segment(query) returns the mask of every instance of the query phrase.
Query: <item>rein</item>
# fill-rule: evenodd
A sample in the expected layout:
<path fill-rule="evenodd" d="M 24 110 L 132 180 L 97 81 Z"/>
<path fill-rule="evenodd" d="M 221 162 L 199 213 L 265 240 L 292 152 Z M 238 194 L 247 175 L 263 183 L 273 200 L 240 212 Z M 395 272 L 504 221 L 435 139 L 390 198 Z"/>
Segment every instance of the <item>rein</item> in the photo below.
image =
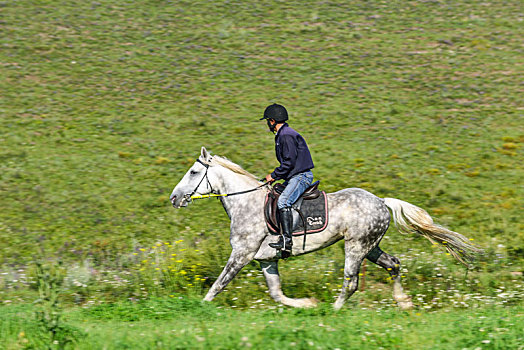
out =
<path fill-rule="evenodd" d="M 254 188 L 248 190 L 230 193 L 224 194 L 217 194 L 213 193 L 205 195 L 192 195 L 189 197 L 193 200 L 194 199 L 200 199 L 218 197 L 225 197 L 243 194 L 252 192 L 260 189 L 268 184 L 268 182 Z"/>
<path fill-rule="evenodd" d="M 248 190 L 230 193 L 223 194 L 213 193 L 214 191 L 208 178 L 207 174 L 208 174 L 209 165 L 203 162 L 198 158 L 195 160 L 206 168 L 206 172 L 200 181 L 191 194 L 187 194 L 184 196 L 187 202 L 198 199 L 211 198 L 225 197 L 243 194 L 253 192 L 260 189 L 268 184 L 270 182 L 265 182 L 264 184 Z M 204 195 L 194 195 L 200 185 L 205 178 L 207 180 L 207 184 L 211 190 L 212 193 Z"/>

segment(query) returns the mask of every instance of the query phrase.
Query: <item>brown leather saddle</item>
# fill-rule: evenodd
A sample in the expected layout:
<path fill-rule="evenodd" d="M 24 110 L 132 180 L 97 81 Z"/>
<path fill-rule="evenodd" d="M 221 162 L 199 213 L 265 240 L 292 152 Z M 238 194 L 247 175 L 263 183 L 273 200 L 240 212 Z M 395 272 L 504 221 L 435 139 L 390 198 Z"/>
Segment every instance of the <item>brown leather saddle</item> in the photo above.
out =
<path fill-rule="evenodd" d="M 318 189 L 320 180 L 308 187 L 301 197 L 297 200 L 293 206 L 294 211 L 293 220 L 293 236 L 297 236 L 304 235 L 304 247 L 306 235 L 319 232 L 324 230 L 328 223 L 328 217 L 327 198 L 325 192 Z M 264 212 L 267 226 L 271 234 L 277 235 L 280 234 L 277 201 L 285 187 L 280 183 L 273 186 L 270 192 L 267 194 L 264 207 Z"/>

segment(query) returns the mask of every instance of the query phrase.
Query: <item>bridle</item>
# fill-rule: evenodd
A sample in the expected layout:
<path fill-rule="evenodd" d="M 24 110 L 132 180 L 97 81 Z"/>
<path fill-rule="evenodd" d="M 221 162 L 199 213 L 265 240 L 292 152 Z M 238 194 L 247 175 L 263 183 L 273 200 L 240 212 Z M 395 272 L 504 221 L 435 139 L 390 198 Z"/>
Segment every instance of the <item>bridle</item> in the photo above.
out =
<path fill-rule="evenodd" d="M 198 199 L 218 197 L 224 197 L 236 195 L 243 194 L 255 191 L 267 185 L 270 182 L 266 182 L 259 186 L 249 190 L 241 191 L 232 193 L 220 194 L 215 192 L 209 180 L 208 175 L 208 171 L 210 165 L 203 162 L 198 158 L 195 160 L 206 168 L 205 173 L 198 184 L 193 191 L 189 194 L 184 194 L 184 199 L 188 204 L 193 200 Z M 208 188 L 211 188 L 211 193 L 206 195 L 194 195 L 204 180 L 206 178 Z"/>
<path fill-rule="evenodd" d="M 207 186 L 211 189 L 211 193 L 214 194 L 214 191 L 212 186 L 209 180 L 208 176 L 209 164 L 207 164 L 203 162 L 198 158 L 195 160 L 206 168 L 204 176 L 203 176 L 198 184 L 193 191 L 189 194 L 185 194 L 184 196 L 184 200 L 189 203 L 190 202 L 194 199 L 198 199 L 195 197 L 202 197 L 200 196 L 194 196 L 204 179 L 206 179 L 207 183 Z"/>

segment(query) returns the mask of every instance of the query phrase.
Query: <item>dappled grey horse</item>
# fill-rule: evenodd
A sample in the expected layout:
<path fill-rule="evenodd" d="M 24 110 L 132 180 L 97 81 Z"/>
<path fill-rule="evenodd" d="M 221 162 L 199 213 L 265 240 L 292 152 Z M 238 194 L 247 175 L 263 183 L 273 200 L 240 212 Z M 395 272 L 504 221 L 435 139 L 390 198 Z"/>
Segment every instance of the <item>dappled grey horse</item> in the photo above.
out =
<path fill-rule="evenodd" d="M 400 232 L 421 234 L 432 242 L 441 244 L 460 262 L 467 264 L 480 250 L 470 244 L 464 236 L 433 223 L 432 218 L 422 209 L 401 200 L 390 198 L 380 198 L 362 189 L 356 188 L 348 188 L 327 195 L 329 212 L 329 223 L 324 231 L 308 236 L 307 244 L 302 248 L 301 237 L 295 237 L 292 255 L 296 256 L 319 250 L 343 239 L 345 243 L 345 261 L 343 286 L 334 305 L 335 309 L 340 309 L 347 298 L 355 292 L 358 285 L 359 271 L 362 261 L 366 258 L 387 270 L 394 282 L 393 296 L 400 308 L 410 308 L 412 304 L 410 297 L 405 294 L 401 286 L 400 262 L 397 258 L 382 251 L 379 247 L 379 243 L 387 230 L 391 219 L 388 207 L 391 211 L 395 224 Z M 174 189 L 170 197 L 171 202 L 175 208 L 186 207 L 192 198 L 205 195 L 219 197 L 231 221 L 230 232 L 231 254 L 223 270 L 203 300 L 210 301 L 225 288 L 241 269 L 254 259 L 259 261 L 267 283 L 271 297 L 277 302 L 294 307 L 306 307 L 315 306 L 317 302 L 314 298 L 292 299 L 282 293 L 278 268 L 279 252 L 267 244 L 277 241 L 278 237 L 270 234 L 266 225 L 263 208 L 266 194 L 270 189 L 237 164 L 217 155 L 211 156 L 203 146 L 201 154 Z"/>

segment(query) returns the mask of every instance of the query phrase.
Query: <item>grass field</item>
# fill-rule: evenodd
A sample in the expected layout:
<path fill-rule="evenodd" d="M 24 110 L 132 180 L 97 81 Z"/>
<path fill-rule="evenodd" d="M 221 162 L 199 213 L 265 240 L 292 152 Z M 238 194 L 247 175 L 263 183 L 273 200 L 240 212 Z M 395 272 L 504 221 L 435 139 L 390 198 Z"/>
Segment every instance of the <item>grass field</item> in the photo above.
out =
<path fill-rule="evenodd" d="M 374 338 L 376 347 L 404 347 L 441 335 L 442 343 L 428 343 L 437 348 L 450 348 L 454 339 L 462 348 L 509 348 L 521 341 L 514 328 L 522 322 L 524 232 L 522 171 L 524 134 L 522 95 L 522 7 L 519 1 L 348 1 L 344 2 L 252 1 L 77 1 L 25 0 L 0 2 L 0 299 L 0 313 L 9 325 L 0 335 L 10 347 L 24 346 L 18 336 L 33 320 L 31 303 L 38 298 L 36 260 L 45 262 L 56 277 L 65 323 L 88 331 L 89 344 L 96 344 L 97 333 L 118 349 L 163 341 L 159 348 L 187 347 L 192 338 L 181 336 L 183 326 L 176 326 L 176 340 L 166 333 L 179 316 L 171 315 L 157 324 L 154 318 L 136 320 L 146 338 L 123 339 L 128 322 L 111 313 L 113 303 L 169 302 L 174 294 L 190 301 L 201 296 L 217 277 L 229 254 L 228 219 L 217 200 L 201 201 L 184 210 L 173 210 L 167 197 L 203 147 L 228 158 L 261 178 L 276 166 L 272 136 L 258 119 L 267 105 L 276 101 L 288 107 L 291 125 L 307 139 L 315 164 L 314 174 L 327 193 L 348 187 L 361 187 L 381 197 L 395 197 L 427 209 L 435 221 L 467 236 L 487 251 L 469 272 L 420 237 L 400 235 L 391 227 L 380 247 L 401 259 L 405 285 L 415 304 L 415 311 L 407 315 L 394 310 L 388 277 L 375 266 L 366 266 L 365 285 L 340 315 L 326 311 L 342 282 L 343 254 L 341 245 L 282 263 L 283 291 L 292 296 L 315 296 L 323 303 L 318 311 L 273 310 L 257 263 L 249 264 L 212 306 L 193 305 L 196 315 L 182 313 L 179 323 L 198 324 L 221 310 L 238 325 L 230 328 L 217 317 L 211 317 L 212 327 L 199 327 L 205 340 L 205 328 L 217 329 L 228 348 L 240 347 L 243 338 L 237 329 L 245 326 L 252 347 L 266 343 L 270 349 L 284 344 L 263 342 L 297 333 L 296 347 L 346 348 L 343 340 L 355 333 L 354 345 Z M 367 337 L 362 319 L 371 318 L 376 329 Z M 259 317 L 265 325 L 274 317 L 279 326 L 249 327 Z M 487 338 L 477 329 L 481 319 L 494 337 Z M 314 324 L 323 323 L 336 329 L 330 337 Z M 391 319 L 403 327 L 404 333 L 390 326 Z M 82 310 L 100 306 L 100 314 Z M 436 327 L 424 327 L 417 317 Z M 204 347 L 208 339 L 191 345 Z M 23 315 L 15 322 L 13 312 Z M 467 331 L 458 335 L 462 323 Z"/>
<path fill-rule="evenodd" d="M 191 299 L 174 297 L 170 299 L 154 299 L 135 304 L 120 303 L 70 311 L 65 317 L 71 325 L 83 330 L 77 349 L 210 349 L 247 349 L 366 349 L 370 348 L 401 349 L 520 349 L 523 339 L 521 332 L 524 324 L 522 307 L 473 309 L 468 311 L 456 310 L 435 313 L 419 312 L 400 312 L 392 307 L 381 311 L 371 310 L 347 309 L 336 313 L 329 307 L 308 310 L 284 309 L 257 311 L 222 309 Z M 1 317 L 2 327 L 0 337 L 7 350 L 34 343 L 35 325 L 26 321 L 29 310 L 25 307 L 12 307 L 7 307 Z"/>

